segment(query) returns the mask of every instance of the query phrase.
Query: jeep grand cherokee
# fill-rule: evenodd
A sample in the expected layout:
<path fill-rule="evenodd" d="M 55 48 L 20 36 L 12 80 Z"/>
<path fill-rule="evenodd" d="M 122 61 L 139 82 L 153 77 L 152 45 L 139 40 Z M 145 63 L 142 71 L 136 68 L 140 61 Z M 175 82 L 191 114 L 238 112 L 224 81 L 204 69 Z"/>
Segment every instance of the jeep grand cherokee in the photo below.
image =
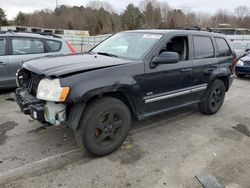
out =
<path fill-rule="evenodd" d="M 22 111 L 42 123 L 53 125 L 65 124 L 76 132 L 76 139 L 91 155 L 102 156 L 110 153 L 117 149 L 124 141 L 129 131 L 132 118 L 140 120 L 171 110 L 193 104 L 198 104 L 200 111 L 206 114 L 214 114 L 219 110 L 223 103 L 225 96 L 234 78 L 234 68 L 237 61 L 228 41 L 224 35 L 208 31 L 186 30 L 142 30 L 128 31 L 115 34 L 84 54 L 70 55 L 37 59 L 26 62 L 18 72 L 17 79 L 19 87 L 16 91 L 17 101 Z"/>

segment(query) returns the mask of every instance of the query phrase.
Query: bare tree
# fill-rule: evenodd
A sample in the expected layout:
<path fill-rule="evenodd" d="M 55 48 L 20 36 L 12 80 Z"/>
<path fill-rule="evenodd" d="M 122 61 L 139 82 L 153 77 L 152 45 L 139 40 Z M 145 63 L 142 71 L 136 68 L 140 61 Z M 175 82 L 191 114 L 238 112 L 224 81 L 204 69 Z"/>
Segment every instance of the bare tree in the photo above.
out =
<path fill-rule="evenodd" d="M 159 2 L 156 0 L 141 0 L 139 3 L 139 8 L 142 12 L 146 11 L 146 9 L 149 3 L 151 4 L 153 8 L 159 8 Z"/>
<path fill-rule="evenodd" d="M 246 6 L 240 6 L 235 9 L 235 13 L 240 22 L 242 22 L 244 18 L 248 16 L 250 13 L 250 11 L 248 7 Z"/>
<path fill-rule="evenodd" d="M 96 0 L 92 0 L 87 3 L 87 7 L 98 10 L 101 8 L 102 8 L 107 11 L 114 13 L 115 12 L 111 4 L 110 4 L 106 1 Z"/>
<path fill-rule="evenodd" d="M 166 2 L 168 1 L 161 1 L 163 2 L 159 2 L 158 5 L 159 6 L 162 19 L 163 22 L 167 22 L 167 17 L 168 11 L 172 10 L 171 9 L 168 3 Z"/>

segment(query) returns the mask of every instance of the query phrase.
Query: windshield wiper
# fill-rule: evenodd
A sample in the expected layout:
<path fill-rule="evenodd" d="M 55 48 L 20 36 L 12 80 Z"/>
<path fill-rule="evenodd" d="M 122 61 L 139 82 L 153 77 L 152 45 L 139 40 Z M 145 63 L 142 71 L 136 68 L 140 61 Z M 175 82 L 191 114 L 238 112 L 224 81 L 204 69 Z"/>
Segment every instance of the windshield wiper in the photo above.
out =
<path fill-rule="evenodd" d="M 97 54 L 102 55 L 103 55 L 111 57 L 118 57 L 118 56 L 113 54 L 102 52 L 97 52 Z"/>

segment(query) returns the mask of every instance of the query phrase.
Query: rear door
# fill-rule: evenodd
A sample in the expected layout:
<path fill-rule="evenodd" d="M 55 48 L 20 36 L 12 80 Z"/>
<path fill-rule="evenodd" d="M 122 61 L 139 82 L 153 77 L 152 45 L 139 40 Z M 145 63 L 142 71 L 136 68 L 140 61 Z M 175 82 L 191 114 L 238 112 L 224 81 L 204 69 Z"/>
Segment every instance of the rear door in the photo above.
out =
<path fill-rule="evenodd" d="M 5 37 L 0 37 L 0 88 L 6 87 L 7 83 L 8 84 L 10 77 L 10 72 L 9 59 L 7 47 L 7 38 Z"/>
<path fill-rule="evenodd" d="M 228 74 L 230 74 L 233 75 L 234 73 L 233 67 L 232 67 L 234 56 L 233 52 L 232 51 L 229 46 L 228 42 L 223 38 L 219 37 L 215 37 L 215 42 L 217 46 L 218 50 L 218 54 L 217 54 L 220 67 L 229 67 L 229 71 L 230 70 L 232 71 Z M 231 75 L 227 75 L 229 76 Z"/>
<path fill-rule="evenodd" d="M 209 82 L 211 80 L 211 76 L 214 70 L 218 68 L 219 64 L 218 63 L 218 59 L 215 52 L 215 47 L 213 43 L 213 38 L 207 35 L 208 36 L 198 35 L 194 35 L 192 36 L 193 40 L 193 74 L 192 83 L 193 87 L 199 87 L 201 90 L 197 92 L 194 96 L 198 101 L 202 96 L 206 90 Z"/>
<path fill-rule="evenodd" d="M 10 43 L 10 50 L 11 55 L 9 60 L 10 62 L 10 71 L 11 81 L 14 82 L 15 82 L 16 73 L 19 68 L 20 68 L 22 63 L 26 61 L 31 59 L 40 57 L 44 56 L 49 55 L 48 50 L 45 46 L 44 41 L 43 39 L 26 37 L 12 37 Z"/>

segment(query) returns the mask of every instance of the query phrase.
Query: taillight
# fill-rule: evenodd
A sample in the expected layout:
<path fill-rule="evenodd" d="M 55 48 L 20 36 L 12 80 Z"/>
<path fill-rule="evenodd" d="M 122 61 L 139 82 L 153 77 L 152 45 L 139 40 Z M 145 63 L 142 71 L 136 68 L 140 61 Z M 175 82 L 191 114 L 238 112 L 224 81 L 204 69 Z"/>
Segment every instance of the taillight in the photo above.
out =
<path fill-rule="evenodd" d="M 76 52 L 74 48 L 70 43 L 66 41 L 68 47 L 69 47 L 71 54 L 75 54 Z"/>

